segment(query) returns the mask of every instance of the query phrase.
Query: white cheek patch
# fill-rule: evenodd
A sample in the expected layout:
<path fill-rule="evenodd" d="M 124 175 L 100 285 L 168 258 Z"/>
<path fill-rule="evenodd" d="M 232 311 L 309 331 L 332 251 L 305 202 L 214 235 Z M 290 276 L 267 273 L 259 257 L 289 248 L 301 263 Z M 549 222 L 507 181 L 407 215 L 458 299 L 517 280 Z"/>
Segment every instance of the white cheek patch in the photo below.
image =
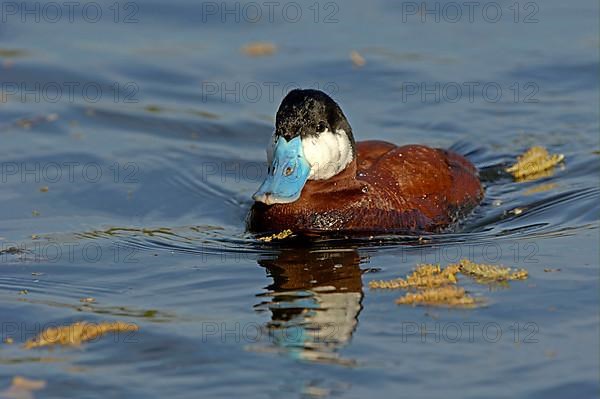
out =
<path fill-rule="evenodd" d="M 302 141 L 304 156 L 311 167 L 311 170 L 308 179 L 313 180 L 325 180 L 330 178 L 343 171 L 353 158 L 351 142 L 344 130 L 338 130 L 335 134 L 327 130 L 317 136 L 304 138 Z"/>

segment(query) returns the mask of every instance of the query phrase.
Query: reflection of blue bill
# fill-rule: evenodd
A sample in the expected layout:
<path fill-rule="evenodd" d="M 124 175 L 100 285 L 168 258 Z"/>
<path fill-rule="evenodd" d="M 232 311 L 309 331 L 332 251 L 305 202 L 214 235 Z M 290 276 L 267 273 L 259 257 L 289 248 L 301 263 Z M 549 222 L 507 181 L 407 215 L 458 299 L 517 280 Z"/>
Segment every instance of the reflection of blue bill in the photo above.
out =
<path fill-rule="evenodd" d="M 353 360 L 341 358 L 336 352 L 349 342 L 357 322 L 357 315 L 361 308 L 360 302 L 362 294 L 355 292 L 330 292 L 326 293 L 313 293 L 312 297 L 304 297 L 293 300 L 285 304 L 284 308 L 288 306 L 295 309 L 302 308 L 304 312 L 269 328 L 270 336 L 276 346 L 283 349 L 292 359 L 320 362 L 330 362 L 342 364 L 352 364 Z"/>

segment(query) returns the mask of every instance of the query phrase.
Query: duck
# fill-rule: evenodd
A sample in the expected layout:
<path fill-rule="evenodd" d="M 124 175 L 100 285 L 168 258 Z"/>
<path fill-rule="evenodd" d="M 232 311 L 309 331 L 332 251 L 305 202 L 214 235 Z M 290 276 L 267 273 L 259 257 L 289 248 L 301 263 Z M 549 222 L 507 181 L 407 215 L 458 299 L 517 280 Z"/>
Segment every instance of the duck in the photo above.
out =
<path fill-rule="evenodd" d="M 252 197 L 254 201 L 246 218 L 247 228 L 252 233 L 269 233 L 290 230 L 295 234 L 307 236 L 333 234 L 353 235 L 438 233 L 449 229 L 472 211 L 482 200 L 484 192 L 477 168 L 465 157 L 453 151 L 416 144 L 398 146 L 389 142 L 377 140 L 355 141 L 352 129 L 340 106 L 327 93 L 312 89 L 293 89 L 283 99 L 276 114 L 275 129 L 267 146 L 267 169 L 265 179 Z"/>

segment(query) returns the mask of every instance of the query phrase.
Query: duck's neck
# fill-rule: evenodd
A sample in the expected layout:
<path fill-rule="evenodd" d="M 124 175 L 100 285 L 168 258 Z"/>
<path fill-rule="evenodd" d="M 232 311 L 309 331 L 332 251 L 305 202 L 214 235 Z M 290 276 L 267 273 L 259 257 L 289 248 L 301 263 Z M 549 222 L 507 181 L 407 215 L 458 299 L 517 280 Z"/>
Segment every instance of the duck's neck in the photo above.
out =
<path fill-rule="evenodd" d="M 358 183 L 356 179 L 357 167 L 356 159 L 353 159 L 344 170 L 329 179 L 323 180 L 308 180 L 303 190 L 302 197 L 308 197 L 314 194 L 330 193 L 333 192 L 353 188 Z"/>

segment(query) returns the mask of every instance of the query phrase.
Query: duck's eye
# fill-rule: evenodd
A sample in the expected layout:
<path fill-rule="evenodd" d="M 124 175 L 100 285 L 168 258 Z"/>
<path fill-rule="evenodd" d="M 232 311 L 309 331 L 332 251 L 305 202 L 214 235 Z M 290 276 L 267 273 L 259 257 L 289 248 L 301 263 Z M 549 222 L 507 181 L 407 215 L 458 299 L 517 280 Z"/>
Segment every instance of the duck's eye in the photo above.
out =
<path fill-rule="evenodd" d="M 288 176 L 292 174 L 293 170 L 294 169 L 290 166 L 289 166 L 285 168 L 284 172 L 284 176 Z"/>
<path fill-rule="evenodd" d="M 327 124 L 324 122 L 322 121 L 318 123 L 316 129 L 317 132 L 320 133 L 326 130 L 327 128 Z"/>

